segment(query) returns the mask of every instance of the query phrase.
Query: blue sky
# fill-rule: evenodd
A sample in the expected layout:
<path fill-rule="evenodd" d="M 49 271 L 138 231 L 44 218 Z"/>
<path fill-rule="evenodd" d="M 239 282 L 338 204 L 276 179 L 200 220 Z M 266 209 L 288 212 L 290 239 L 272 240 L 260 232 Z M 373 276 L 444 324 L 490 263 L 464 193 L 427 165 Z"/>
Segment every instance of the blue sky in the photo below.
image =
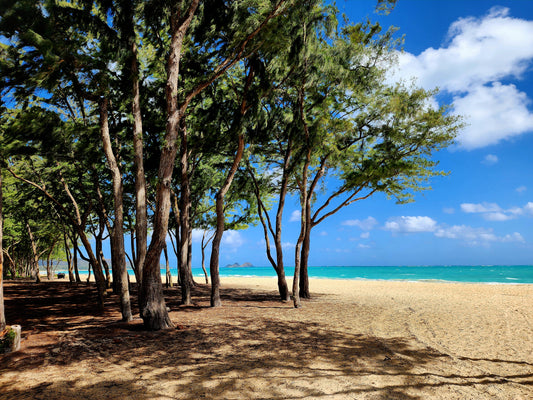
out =
<path fill-rule="evenodd" d="M 404 53 L 399 55 L 399 67 L 393 79 L 409 79 L 416 76 L 418 85 L 428 89 L 439 87 L 442 93 L 437 100 L 452 103 L 454 112 L 463 115 L 468 125 L 459 135 L 457 145 L 436 154 L 441 169 L 451 172 L 449 176 L 434 178 L 431 183 L 432 190 L 417 194 L 414 203 L 399 205 L 379 194 L 349 206 L 313 229 L 309 265 L 448 265 L 533 264 L 533 1 L 502 1 L 464 0 L 430 1 L 400 0 L 391 14 L 386 16 L 374 14 L 375 0 L 337 1 L 337 7 L 353 21 L 360 21 L 367 17 L 379 21 L 385 27 L 392 25 L 400 28 L 398 34 L 405 35 Z M 243 231 L 225 232 L 219 264 L 250 262 L 257 266 L 269 265 L 265 255 L 262 228 L 254 227 Z M 283 236 L 286 265 L 294 265 L 294 247 L 299 231 L 297 217 L 298 201 L 294 197 L 286 205 Z M 200 266 L 200 232 L 194 232 L 193 267 Z M 175 257 L 171 257 L 171 264 L 175 266 Z"/>

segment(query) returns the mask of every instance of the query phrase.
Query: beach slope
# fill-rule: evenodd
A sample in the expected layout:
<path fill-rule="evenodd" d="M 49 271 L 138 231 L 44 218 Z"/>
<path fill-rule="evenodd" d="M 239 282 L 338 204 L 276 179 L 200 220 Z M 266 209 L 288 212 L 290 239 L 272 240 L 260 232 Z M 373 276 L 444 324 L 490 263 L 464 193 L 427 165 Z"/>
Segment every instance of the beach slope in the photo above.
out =
<path fill-rule="evenodd" d="M 224 307 L 216 309 L 209 308 L 209 287 L 200 286 L 194 290 L 194 306 L 179 306 L 179 291 L 173 287 L 165 292 L 176 329 L 159 332 L 143 332 L 139 318 L 129 324 L 121 323 L 115 296 L 110 296 L 106 314 L 93 316 L 91 303 L 95 288 L 82 285 L 76 288 L 64 283 L 5 283 L 7 322 L 23 325 L 23 340 L 20 352 L 0 356 L 0 391 L 2 399 L 70 398 L 107 399 L 447 399 L 532 399 L 533 388 L 533 285 L 501 285 L 325 280 L 311 280 L 312 299 L 304 302 L 302 309 L 293 309 L 290 304 L 277 301 L 275 280 L 270 278 L 224 278 L 222 296 Z"/>

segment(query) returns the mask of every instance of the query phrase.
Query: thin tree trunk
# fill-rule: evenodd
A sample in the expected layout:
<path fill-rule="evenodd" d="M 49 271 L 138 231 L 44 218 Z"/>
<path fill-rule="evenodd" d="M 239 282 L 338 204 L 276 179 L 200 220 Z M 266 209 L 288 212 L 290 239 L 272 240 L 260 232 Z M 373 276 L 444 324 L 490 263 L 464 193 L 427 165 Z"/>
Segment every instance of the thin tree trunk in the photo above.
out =
<path fill-rule="evenodd" d="M 201 264 L 205 277 L 206 284 L 209 284 L 208 274 L 205 267 L 205 249 L 214 236 L 214 233 L 205 243 L 205 237 L 207 232 L 205 229 L 202 237 L 201 248 Z"/>
<path fill-rule="evenodd" d="M 54 241 L 47 255 L 47 279 L 50 280 L 53 278 L 53 273 L 52 269 L 51 258 L 52 254 L 57 242 L 57 239 L 54 239 Z"/>
<path fill-rule="evenodd" d="M 282 242 L 282 219 L 286 197 L 288 190 L 289 165 L 292 153 L 292 141 L 289 137 L 286 152 L 284 159 L 283 171 L 280 194 L 276 216 L 276 226 L 274 240 L 276 251 L 276 263 L 277 267 L 276 271 L 278 278 L 278 288 L 282 301 L 290 301 L 290 295 L 285 277 Z"/>
<path fill-rule="evenodd" d="M 35 279 L 36 283 L 40 283 L 41 281 L 40 277 L 38 261 L 39 261 L 39 255 L 38 255 L 34 236 L 30 226 L 28 222 L 26 222 L 26 227 L 29 236 L 32 253 L 31 266 L 32 271 L 31 274 L 33 279 Z"/>
<path fill-rule="evenodd" d="M 182 299 L 184 305 L 191 305 L 191 291 L 192 283 L 190 278 L 189 263 L 189 240 L 188 242 L 190 227 L 190 210 L 191 206 L 190 197 L 190 190 L 188 170 L 189 169 L 188 160 L 188 136 L 186 126 L 182 126 L 180 130 L 181 132 L 180 159 L 180 202 L 179 204 L 180 226 L 179 256 L 179 269 Z"/>
<path fill-rule="evenodd" d="M 100 311 L 103 311 L 105 305 L 106 287 L 106 283 L 105 278 L 103 274 L 102 269 L 94 253 L 93 253 L 91 245 L 85 233 L 81 227 L 77 226 L 77 232 L 87 253 L 90 263 L 93 267 L 97 289 L 98 295 L 98 306 Z"/>
<path fill-rule="evenodd" d="M 172 277 L 170 271 L 169 260 L 167 246 L 165 246 L 163 250 L 164 252 L 165 261 L 166 269 L 166 286 L 167 288 L 172 287 Z"/>
<path fill-rule="evenodd" d="M 145 261 L 147 249 L 147 223 L 146 184 L 144 168 L 143 153 L 143 136 L 142 117 L 140 103 L 139 80 L 137 57 L 137 48 L 133 21 L 132 17 L 131 22 L 130 44 L 132 57 L 131 60 L 131 74 L 133 98 L 132 101 L 133 126 L 133 144 L 134 152 L 136 207 L 136 225 L 135 223 L 137 252 L 134 258 L 135 262 L 135 272 L 138 285 L 142 285 L 143 266 Z"/>
<path fill-rule="evenodd" d="M 79 274 L 78 261 L 78 253 L 77 236 L 75 232 L 74 231 L 72 240 L 73 246 L 73 264 L 75 275 L 75 279 L 76 283 L 81 283 L 81 279 Z"/>
<path fill-rule="evenodd" d="M 3 282 L 3 244 L 2 246 L 3 238 L 3 198 L 2 175 L 2 165 L 0 164 L 0 331 L 4 330 L 6 326 L 5 312 L 4 307 Z M 3 162 L 3 160 L 0 160 L 0 163 Z"/>
<path fill-rule="evenodd" d="M 114 208 L 114 222 L 112 231 L 110 233 L 113 237 L 114 250 L 112 253 L 112 266 L 116 273 L 123 321 L 131 321 L 133 318 L 131 310 L 131 306 L 125 257 L 124 234 L 123 227 L 124 223 L 123 202 L 123 190 L 122 175 L 118 166 L 111 144 L 108 121 L 108 100 L 105 98 L 100 101 L 100 129 L 103 145 L 104 152 L 106 156 L 109 167 L 112 173 Z"/>
<path fill-rule="evenodd" d="M 224 197 L 231 185 L 244 151 L 244 135 L 240 134 L 238 138 L 238 148 L 231 168 L 224 183 L 216 195 L 216 229 L 213 241 L 210 262 L 211 288 L 211 307 L 217 307 L 221 306 L 220 293 L 219 260 L 220 243 L 221 243 L 225 225 L 224 206 Z"/>
<path fill-rule="evenodd" d="M 72 255 L 71 255 L 69 246 L 68 245 L 67 233 L 63 233 L 63 237 L 65 252 L 67 259 L 68 266 L 69 282 L 75 282 L 75 279 L 73 271 Z"/>
<path fill-rule="evenodd" d="M 299 281 L 299 294 L 301 298 L 309 299 L 310 297 L 309 285 L 308 270 L 308 261 L 310 246 L 310 235 L 312 226 L 310 221 L 309 214 L 310 210 L 307 208 L 307 216 L 305 234 L 302 245 L 301 254 L 300 283 Z"/>

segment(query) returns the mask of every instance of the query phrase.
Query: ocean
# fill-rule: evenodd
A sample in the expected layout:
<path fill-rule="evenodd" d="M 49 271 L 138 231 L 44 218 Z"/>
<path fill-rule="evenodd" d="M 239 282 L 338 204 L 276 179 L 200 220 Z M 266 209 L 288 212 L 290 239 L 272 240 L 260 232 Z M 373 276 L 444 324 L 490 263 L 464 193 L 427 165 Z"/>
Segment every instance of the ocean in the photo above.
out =
<path fill-rule="evenodd" d="M 511 284 L 533 284 L 533 265 L 510 266 L 504 265 L 492 265 L 488 266 L 319 266 L 309 267 L 309 278 L 345 279 L 356 280 L 381 280 L 404 281 L 430 281 Z M 234 276 L 239 277 L 276 277 L 273 267 L 220 267 L 220 277 Z M 193 268 L 193 274 L 200 282 L 204 275 L 201 268 Z M 288 278 L 293 277 L 294 269 L 289 267 L 284 270 Z M 171 273 L 175 278 L 177 274 L 176 269 L 171 269 Z M 165 274 L 165 269 L 161 269 L 162 274 Z"/>

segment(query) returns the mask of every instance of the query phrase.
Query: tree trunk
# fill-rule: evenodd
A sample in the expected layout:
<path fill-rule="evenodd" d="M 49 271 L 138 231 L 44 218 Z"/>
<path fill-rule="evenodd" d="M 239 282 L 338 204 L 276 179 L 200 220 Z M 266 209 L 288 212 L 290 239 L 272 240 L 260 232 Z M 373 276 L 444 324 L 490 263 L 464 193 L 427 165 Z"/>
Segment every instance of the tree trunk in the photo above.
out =
<path fill-rule="evenodd" d="M 164 252 L 165 261 L 166 269 L 166 286 L 167 288 L 172 287 L 172 277 L 170 271 L 168 254 L 167 247 L 166 245 L 163 250 Z"/>
<path fill-rule="evenodd" d="M 47 257 L 47 279 L 50 280 L 53 278 L 53 274 L 51 261 L 51 257 L 54 249 L 57 242 L 57 239 L 54 239 L 54 241 L 48 252 Z"/>
<path fill-rule="evenodd" d="M 207 232 L 205 229 L 202 237 L 201 248 L 201 265 L 205 276 L 205 280 L 206 284 L 209 284 L 209 281 L 207 272 L 205 266 L 205 249 L 210 241 L 214 238 L 211 236 L 206 243 L 205 241 L 205 237 Z"/>
<path fill-rule="evenodd" d="M 310 235 L 312 227 L 311 216 L 311 201 L 310 196 L 312 195 L 308 193 L 305 205 L 306 212 L 305 225 L 305 234 L 303 240 L 301 252 L 300 282 L 299 283 L 299 294 L 301 298 L 309 299 L 310 297 L 309 287 L 308 268 L 308 260 L 310 248 Z"/>
<path fill-rule="evenodd" d="M 146 185 L 143 156 L 143 136 L 142 117 L 140 103 L 139 83 L 137 57 L 137 49 L 134 28 L 133 17 L 131 23 L 130 43 L 132 56 L 131 63 L 131 74 L 133 98 L 132 104 L 133 124 L 133 139 L 134 157 L 135 175 L 136 225 L 135 223 L 137 255 L 134 258 L 136 266 L 136 275 L 138 286 L 142 284 L 143 267 L 145 260 L 147 249 L 147 223 Z"/>
<path fill-rule="evenodd" d="M 238 148 L 231 168 L 224 183 L 216 195 L 216 228 L 212 246 L 210 261 L 210 266 L 211 284 L 212 288 L 211 293 L 211 307 L 217 307 L 221 306 L 220 293 L 219 262 L 219 255 L 220 245 L 225 227 L 224 204 L 224 197 L 231 185 L 244 151 L 244 135 L 239 133 L 238 142 Z"/>
<path fill-rule="evenodd" d="M 4 306 L 3 283 L 3 248 L 2 241 L 3 243 L 3 202 L 2 179 L 2 169 L 0 163 L 0 332 L 3 331 L 6 326 L 5 313 Z M 0 162 L 4 162 L 1 159 Z"/>
<path fill-rule="evenodd" d="M 163 295 L 159 263 L 167 232 L 170 207 L 170 190 L 174 165 L 177 153 L 176 142 L 184 115 L 186 106 L 178 108 L 178 83 L 180 62 L 183 40 L 198 6 L 199 0 L 193 0 L 181 21 L 176 8 L 172 9 L 170 18 L 171 22 L 171 39 L 167 64 L 167 80 L 165 90 L 167 109 L 167 119 L 164 142 L 160 157 L 158 173 L 158 182 L 156 192 L 156 209 L 154 215 L 154 221 L 152 239 L 146 257 L 142 277 L 142 284 L 140 292 L 140 302 L 141 316 L 147 329 L 154 330 L 169 328 L 173 326 L 168 314 Z"/>
<path fill-rule="evenodd" d="M 65 252 L 67 259 L 68 266 L 69 282 L 75 282 L 75 279 L 73 271 L 72 254 L 71 256 L 69 245 L 68 247 L 68 242 L 67 235 L 65 232 L 63 235 Z"/>
<path fill-rule="evenodd" d="M 310 234 L 311 228 L 310 224 L 306 224 L 306 231 L 303 242 L 301 252 L 301 265 L 300 272 L 299 293 L 301 298 L 309 299 L 310 297 L 309 285 L 308 270 L 308 261 L 310 246 Z"/>
<path fill-rule="evenodd" d="M 98 297 L 98 307 L 100 311 L 103 311 L 105 305 L 106 289 L 106 283 L 105 278 L 102 271 L 102 268 L 98 260 L 92 250 L 91 245 L 82 227 L 80 226 L 76 226 L 77 232 L 83 244 L 89 258 L 90 263 L 93 267 L 97 289 Z"/>
<path fill-rule="evenodd" d="M 112 174 L 114 209 L 114 222 L 112 231 L 110 233 L 113 237 L 114 250 L 112 254 L 112 266 L 118 280 L 117 285 L 118 286 L 122 317 L 122 321 L 130 321 L 133 319 L 130 300 L 128 280 L 125 257 L 124 234 L 123 228 L 124 224 L 123 201 L 123 189 L 122 176 L 112 149 L 109 132 L 108 117 L 108 101 L 105 97 L 100 103 L 100 128 L 104 151 Z"/>
<path fill-rule="evenodd" d="M 191 292 L 192 282 L 190 278 L 191 272 L 189 269 L 189 240 L 188 242 L 190 227 L 190 210 L 191 206 L 190 197 L 190 188 L 188 170 L 188 136 L 186 126 L 181 126 L 180 163 L 180 201 L 179 205 L 180 227 L 180 241 L 178 242 L 179 250 L 179 269 L 182 299 L 184 305 L 191 305 Z"/>
<path fill-rule="evenodd" d="M 287 148 L 284 159 L 283 171 L 280 194 L 276 216 L 276 228 L 274 237 L 274 241 L 276 250 L 276 271 L 278 278 L 278 287 L 280 296 L 282 301 L 290 301 L 290 295 L 285 276 L 282 243 L 282 219 L 286 197 L 288 189 L 288 178 L 289 174 L 288 170 L 292 153 L 292 141 L 289 137 L 287 145 Z"/>
<path fill-rule="evenodd" d="M 28 233 L 30 241 L 32 253 L 31 266 L 31 274 L 33 279 L 35 279 L 36 283 L 40 283 L 41 281 L 40 277 L 38 261 L 39 261 L 39 256 L 37 252 L 37 249 L 34 236 L 30 226 L 28 222 L 26 222 L 26 226 Z"/>
<path fill-rule="evenodd" d="M 79 274 L 78 261 L 78 253 L 77 236 L 75 232 L 74 231 L 72 240 L 73 246 L 73 264 L 75 276 L 75 279 L 76 283 L 81 283 L 81 279 Z"/>

